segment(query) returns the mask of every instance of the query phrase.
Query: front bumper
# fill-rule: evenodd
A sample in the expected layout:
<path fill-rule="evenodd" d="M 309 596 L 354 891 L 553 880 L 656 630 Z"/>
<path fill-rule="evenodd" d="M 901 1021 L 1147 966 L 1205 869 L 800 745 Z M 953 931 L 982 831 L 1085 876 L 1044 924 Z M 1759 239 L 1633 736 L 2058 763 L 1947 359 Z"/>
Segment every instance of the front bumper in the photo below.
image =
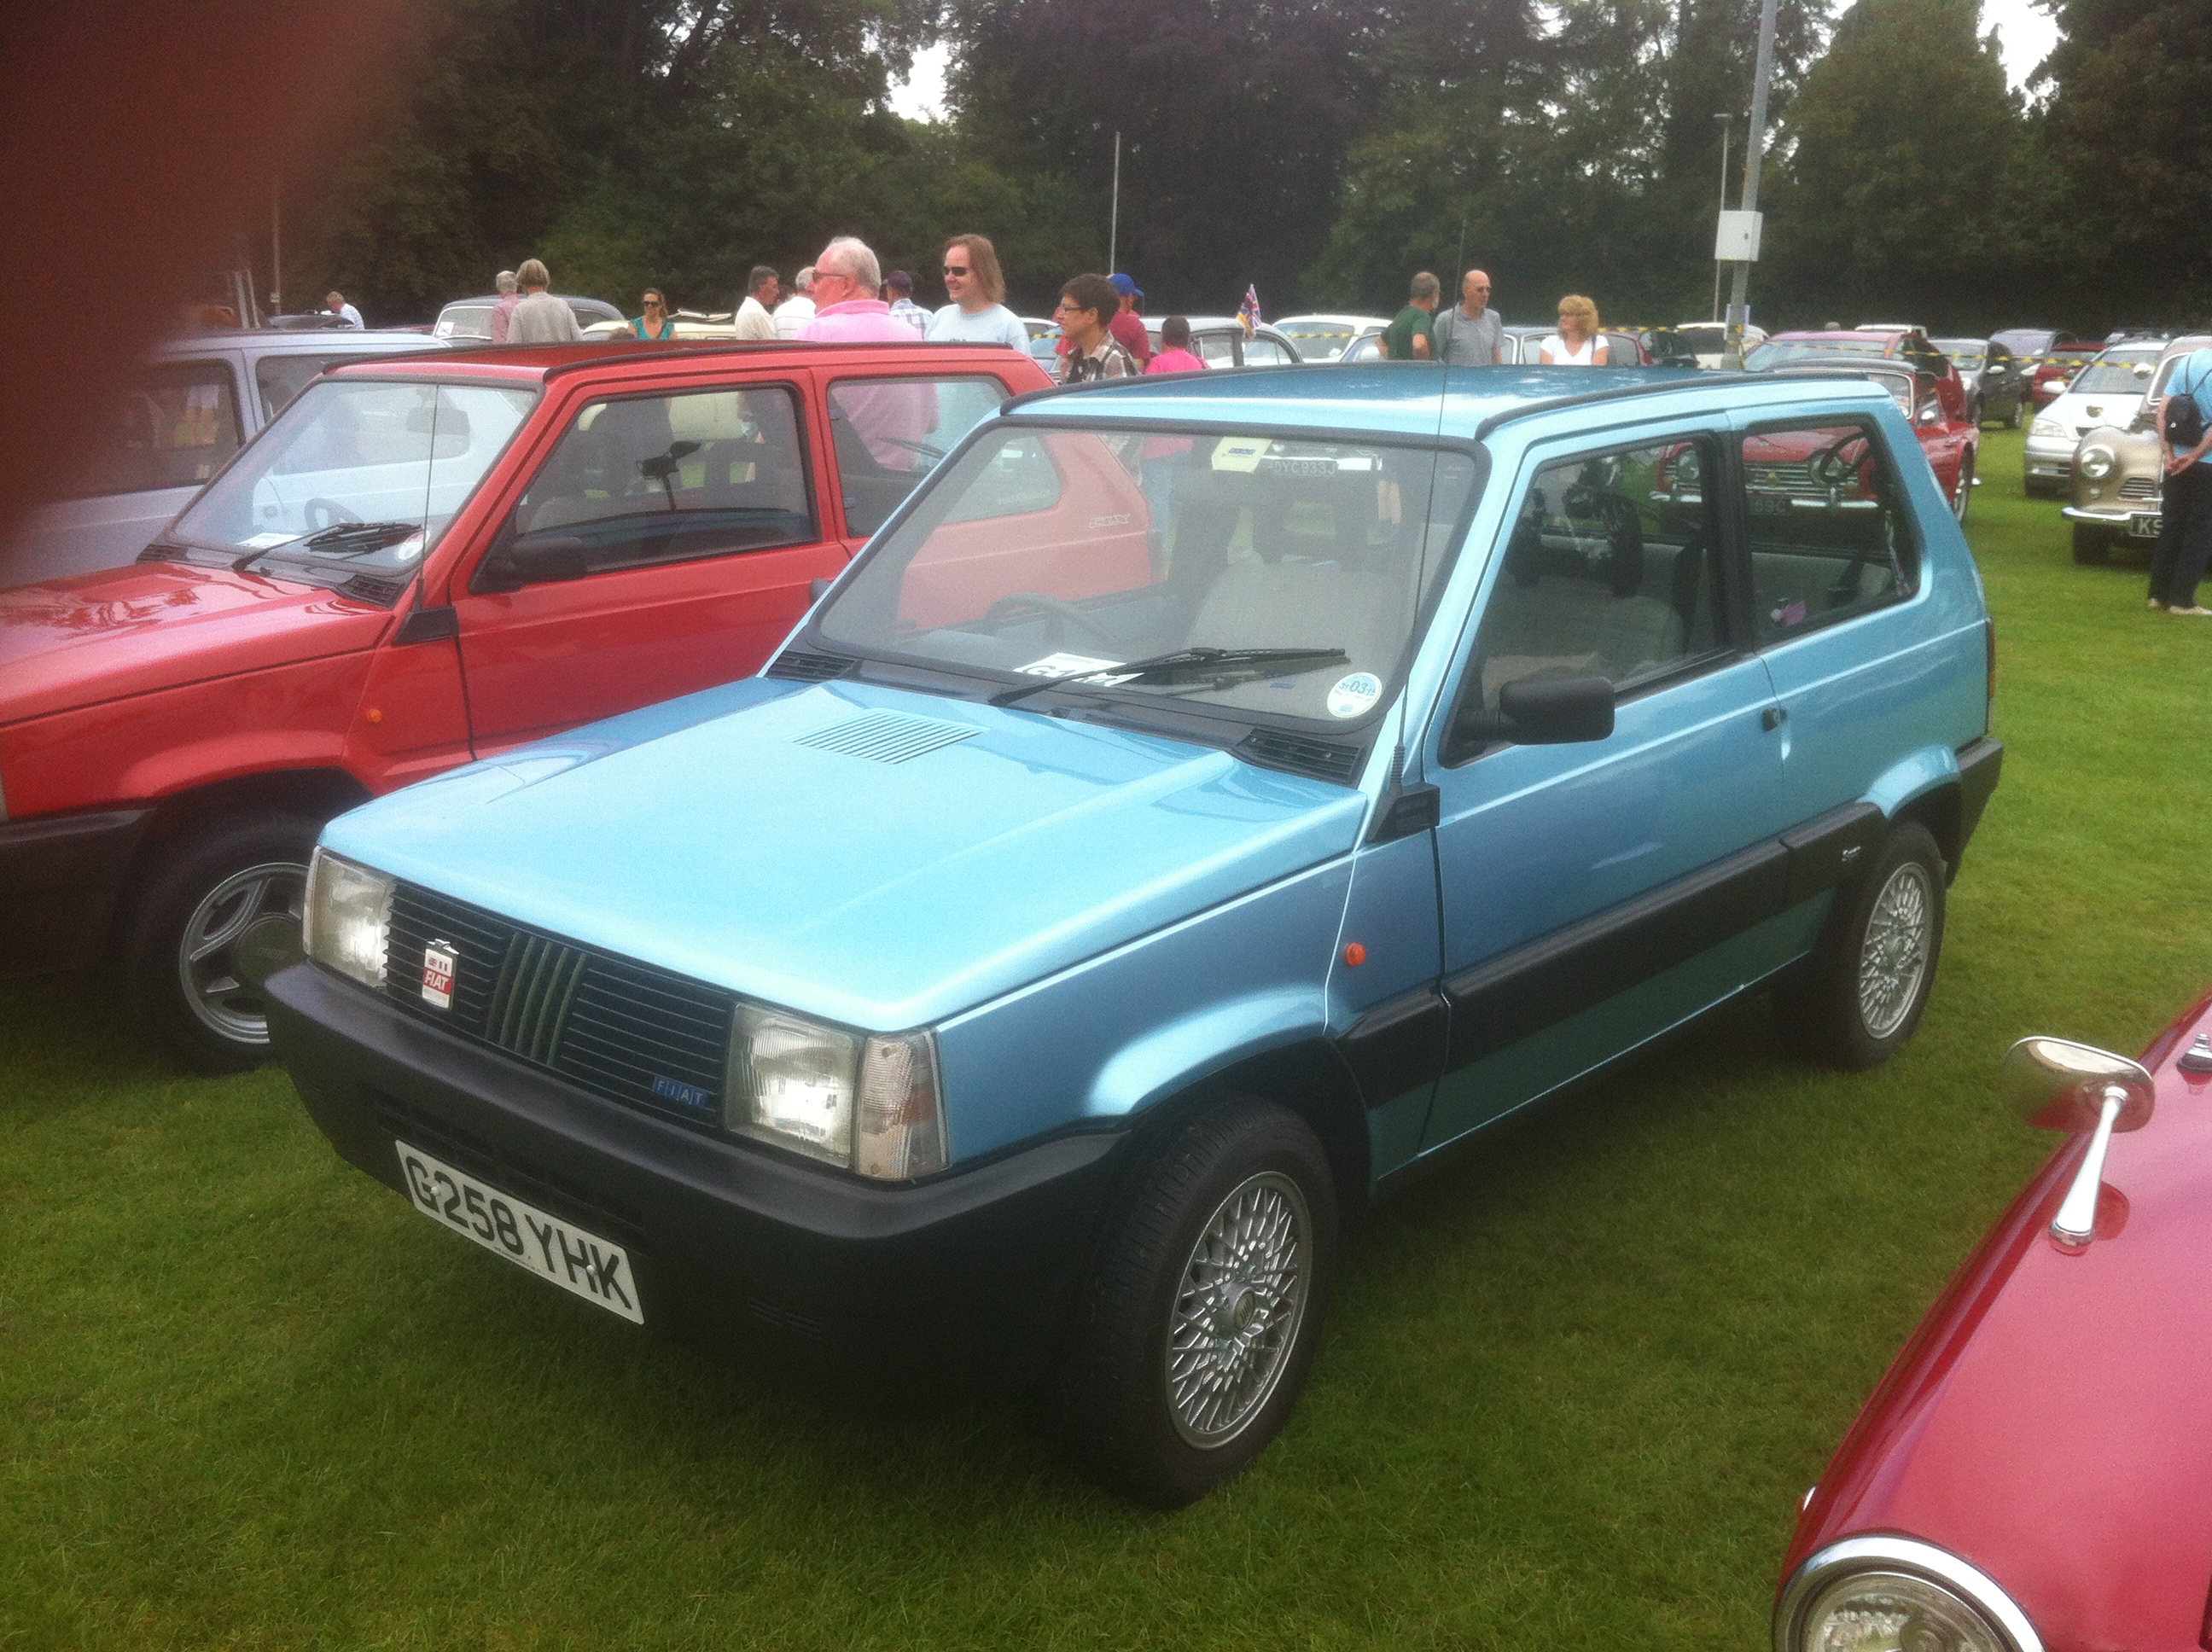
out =
<path fill-rule="evenodd" d="M 2073 455 L 2078 444 L 2069 441 L 2061 447 L 2056 445 L 2039 450 L 2031 444 L 2023 449 L 2023 464 L 2026 473 L 2040 478 L 2065 479 L 2070 475 Z"/>
<path fill-rule="evenodd" d="M 45 817 L 0 823 L 0 975 L 85 967 L 97 958 L 105 944 L 131 858 L 142 840 L 151 810 L 132 809 Z"/>
<path fill-rule="evenodd" d="M 395 1139 L 404 1139 L 497 1187 L 627 1248 L 646 1323 L 708 1333 L 818 1373 L 877 1378 L 885 1368 L 959 1392 L 1012 1391 L 1042 1372 L 1071 1313 L 1099 1220 L 1130 1145 L 1127 1132 L 1070 1134 L 916 1185 L 872 1186 L 641 1113 L 575 1090 L 552 1074 L 420 1022 L 308 963 L 274 975 L 267 986 L 271 1039 L 316 1124 L 355 1166 L 404 1193 Z"/>
<path fill-rule="evenodd" d="M 2062 507 L 2061 517 L 2071 522 L 2105 528 L 2120 536 L 2132 535 L 2147 539 L 2154 536 L 2137 531 L 2137 525 L 2159 520 L 2161 512 L 2161 501 L 2155 500 L 2130 501 L 2128 509 L 2108 509 L 2069 505 Z"/>

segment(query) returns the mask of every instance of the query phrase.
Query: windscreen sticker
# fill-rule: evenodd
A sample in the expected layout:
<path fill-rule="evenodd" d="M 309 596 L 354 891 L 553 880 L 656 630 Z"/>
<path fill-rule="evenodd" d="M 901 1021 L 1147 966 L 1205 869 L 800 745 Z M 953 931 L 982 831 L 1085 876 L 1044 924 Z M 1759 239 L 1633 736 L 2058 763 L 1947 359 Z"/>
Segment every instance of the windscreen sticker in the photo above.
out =
<path fill-rule="evenodd" d="M 394 561 L 403 565 L 410 563 L 421 557 L 425 548 L 425 537 L 419 531 L 392 547 L 390 553 Z"/>
<path fill-rule="evenodd" d="M 1377 677 L 1367 672 L 1354 672 L 1340 678 L 1329 689 L 1326 701 L 1327 709 L 1332 716 L 1340 719 L 1358 717 L 1371 708 L 1381 696 L 1382 685 Z"/>
<path fill-rule="evenodd" d="M 1211 463 L 1214 471 L 1255 473 L 1261 459 L 1272 445 L 1272 439 L 1262 436 L 1234 436 L 1219 439 L 1216 443 Z"/>
<path fill-rule="evenodd" d="M 1110 670 L 1122 662 L 1060 652 L 1046 656 L 1018 669 L 1022 674 L 1049 677 L 1061 677 Z"/>
<path fill-rule="evenodd" d="M 263 531 L 239 542 L 242 548 L 252 550 L 270 550 L 294 541 L 302 537 L 299 534 L 277 531 Z"/>

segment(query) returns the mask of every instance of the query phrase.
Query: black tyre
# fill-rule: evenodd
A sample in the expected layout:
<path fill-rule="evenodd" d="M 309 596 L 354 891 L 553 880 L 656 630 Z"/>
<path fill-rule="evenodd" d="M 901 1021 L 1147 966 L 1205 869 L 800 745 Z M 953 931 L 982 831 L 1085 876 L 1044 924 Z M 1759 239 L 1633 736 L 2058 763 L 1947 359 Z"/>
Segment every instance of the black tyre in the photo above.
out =
<path fill-rule="evenodd" d="M 1972 501 L 1975 466 L 1972 455 L 1966 454 L 1961 456 L 1960 472 L 1952 504 L 1956 519 L 1962 525 L 1967 520 Z"/>
<path fill-rule="evenodd" d="M 2004 420 L 2004 428 L 2009 430 L 2015 430 L 2021 428 L 2022 418 L 2021 403 L 2016 396 L 2008 402 Z"/>
<path fill-rule="evenodd" d="M 2111 539 L 2106 531 L 2091 525 L 2076 522 L 2072 528 L 2072 554 L 2075 563 L 2087 566 L 2103 565 L 2110 560 Z"/>
<path fill-rule="evenodd" d="M 1893 828 L 1858 882 L 1841 891 L 1816 951 L 1777 994 L 1777 1009 L 1784 1034 L 1809 1055 L 1850 1071 L 1870 1069 L 1889 1058 L 1915 1031 L 1936 975 L 1944 925 L 1946 865 L 1933 835 L 1917 822 L 1905 821 Z"/>
<path fill-rule="evenodd" d="M 276 916 L 297 924 L 302 914 L 307 862 L 320 824 L 301 816 L 259 816 L 212 822 L 156 848 L 156 858 L 130 897 L 121 935 L 121 980 L 131 1007 L 160 1042 L 182 1062 L 203 1072 L 235 1072 L 258 1066 L 269 1056 L 266 1013 L 258 987 L 240 970 L 235 944 L 258 920 Z"/>
<path fill-rule="evenodd" d="M 1204 1496 L 1248 1467 L 1280 1430 L 1294 1406 L 1321 1336 L 1336 1260 L 1338 1219 L 1331 1169 L 1315 1133 L 1297 1116 L 1273 1103 L 1238 1097 L 1178 1127 L 1134 1173 L 1106 1229 L 1066 1358 L 1058 1397 L 1059 1429 L 1070 1455 L 1098 1484 L 1146 1505 L 1176 1509 Z"/>

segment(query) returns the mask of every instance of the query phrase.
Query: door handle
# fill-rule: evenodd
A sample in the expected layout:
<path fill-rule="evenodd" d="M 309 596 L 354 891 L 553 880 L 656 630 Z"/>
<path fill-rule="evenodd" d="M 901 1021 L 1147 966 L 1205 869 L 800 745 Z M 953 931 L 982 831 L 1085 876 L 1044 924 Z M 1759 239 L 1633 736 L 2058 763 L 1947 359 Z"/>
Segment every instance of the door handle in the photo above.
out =
<path fill-rule="evenodd" d="M 1788 714 L 1785 709 L 1778 707 L 1768 707 L 1762 711 L 1761 716 L 1762 730 L 1771 732 L 1776 731 L 1786 721 Z"/>

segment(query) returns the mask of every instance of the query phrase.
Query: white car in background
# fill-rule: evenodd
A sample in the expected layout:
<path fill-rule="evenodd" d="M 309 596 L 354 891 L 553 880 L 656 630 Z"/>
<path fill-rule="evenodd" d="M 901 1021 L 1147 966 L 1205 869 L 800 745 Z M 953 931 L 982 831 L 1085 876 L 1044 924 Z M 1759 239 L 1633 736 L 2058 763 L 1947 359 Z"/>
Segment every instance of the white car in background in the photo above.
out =
<path fill-rule="evenodd" d="M 1318 313 L 1281 319 L 1272 325 L 1295 343 L 1303 361 L 1321 362 L 1335 361 L 1360 339 L 1382 332 L 1390 324 L 1387 318 L 1346 313 Z"/>
<path fill-rule="evenodd" d="M 1710 370 L 1720 367 L 1723 357 L 1727 330 L 1726 323 L 1717 321 L 1694 321 L 1677 324 L 1674 330 L 1680 343 L 1686 344 L 1693 353 L 1698 367 Z M 1764 329 L 1747 325 L 1743 328 L 1743 348 L 1747 352 L 1769 337 Z"/>
<path fill-rule="evenodd" d="M 2024 447 L 2024 483 L 2029 494 L 2057 494 L 2067 491 L 2075 454 L 2082 440 L 2101 427 L 2130 428 L 2142 408 L 2166 344 L 2164 340 L 2138 340 L 2102 351 L 2063 392 L 2034 416 Z"/>

